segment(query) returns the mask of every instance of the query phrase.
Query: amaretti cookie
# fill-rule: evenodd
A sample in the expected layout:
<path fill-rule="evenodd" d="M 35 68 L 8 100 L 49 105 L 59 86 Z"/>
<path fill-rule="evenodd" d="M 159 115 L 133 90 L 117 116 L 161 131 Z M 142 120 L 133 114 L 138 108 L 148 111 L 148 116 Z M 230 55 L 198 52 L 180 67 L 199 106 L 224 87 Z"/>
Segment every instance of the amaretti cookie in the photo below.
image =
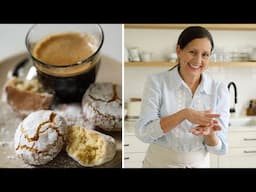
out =
<path fill-rule="evenodd" d="M 83 114 L 86 119 L 94 124 L 94 126 L 102 129 L 108 131 L 121 131 L 122 125 L 122 91 L 121 86 L 116 84 L 106 82 L 104 83 L 97 83 L 91 84 L 85 93 L 82 100 L 82 106 Z"/>
<path fill-rule="evenodd" d="M 68 131 L 67 144 L 66 148 L 67 154 L 83 166 L 89 167 L 96 166 L 100 165 L 112 160 L 114 157 L 116 153 L 116 143 L 114 138 L 105 134 L 79 126 L 71 126 Z"/>
<path fill-rule="evenodd" d="M 32 112 L 38 110 L 44 110 L 49 109 L 53 101 L 54 96 L 53 95 L 46 92 L 45 91 L 42 86 L 41 83 L 39 83 L 37 79 L 29 80 L 23 80 L 19 78 L 15 77 L 11 78 L 13 79 L 8 80 L 5 86 L 6 96 L 7 102 L 13 109 L 15 111 L 23 118 L 25 117 Z"/>
<path fill-rule="evenodd" d="M 24 161 L 25 163 L 33 165 L 40 165 L 45 164 L 54 159 L 64 146 L 66 139 L 67 130 L 67 126 L 65 121 L 63 117 L 54 112 L 50 110 L 38 110 L 40 111 L 33 112 L 29 115 L 19 124 L 17 129 L 15 133 L 14 143 L 15 147 L 16 155 Z"/>
<path fill-rule="evenodd" d="M 59 114 L 63 117 L 64 117 L 66 121 L 69 126 L 76 125 L 78 125 L 83 126 L 88 125 L 83 117 L 82 112 L 82 108 L 80 103 L 68 103 L 70 104 L 60 103 L 62 104 L 58 104 L 54 106 L 53 105 L 53 110 Z"/>

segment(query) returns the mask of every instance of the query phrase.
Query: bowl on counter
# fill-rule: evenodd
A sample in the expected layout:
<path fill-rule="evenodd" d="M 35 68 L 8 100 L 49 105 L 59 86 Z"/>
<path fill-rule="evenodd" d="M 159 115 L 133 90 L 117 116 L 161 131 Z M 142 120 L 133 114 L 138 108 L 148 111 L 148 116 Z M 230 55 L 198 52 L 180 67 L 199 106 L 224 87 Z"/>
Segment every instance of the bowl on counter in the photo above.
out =
<path fill-rule="evenodd" d="M 240 127 L 253 127 L 255 126 L 256 128 L 256 117 L 248 117 L 244 116 L 246 117 L 238 117 L 230 118 L 229 125 L 229 127 L 235 128 Z"/>

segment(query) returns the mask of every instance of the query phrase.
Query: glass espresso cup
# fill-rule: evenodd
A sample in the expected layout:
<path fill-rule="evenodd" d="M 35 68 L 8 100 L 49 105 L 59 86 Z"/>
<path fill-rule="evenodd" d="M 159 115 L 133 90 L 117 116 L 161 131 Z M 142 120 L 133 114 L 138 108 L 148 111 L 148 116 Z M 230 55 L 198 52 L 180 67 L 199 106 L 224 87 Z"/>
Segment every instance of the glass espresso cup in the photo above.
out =
<path fill-rule="evenodd" d="M 104 41 L 104 34 L 102 28 L 99 24 L 35 24 L 29 29 L 25 40 L 27 49 L 37 70 L 37 77 L 46 89 L 54 92 L 57 102 L 80 102 L 84 93 L 91 83 L 94 83 L 100 63 L 100 50 Z"/>

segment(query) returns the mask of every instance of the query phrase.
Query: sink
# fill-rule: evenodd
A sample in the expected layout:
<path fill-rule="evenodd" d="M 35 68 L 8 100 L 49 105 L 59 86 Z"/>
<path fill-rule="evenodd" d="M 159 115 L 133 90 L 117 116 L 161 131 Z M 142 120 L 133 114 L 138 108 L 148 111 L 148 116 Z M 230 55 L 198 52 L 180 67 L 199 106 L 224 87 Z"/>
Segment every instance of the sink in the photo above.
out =
<path fill-rule="evenodd" d="M 247 127 L 256 126 L 256 117 L 238 117 L 236 118 L 230 118 L 229 126 L 234 127 L 245 127 L 245 126 Z"/>

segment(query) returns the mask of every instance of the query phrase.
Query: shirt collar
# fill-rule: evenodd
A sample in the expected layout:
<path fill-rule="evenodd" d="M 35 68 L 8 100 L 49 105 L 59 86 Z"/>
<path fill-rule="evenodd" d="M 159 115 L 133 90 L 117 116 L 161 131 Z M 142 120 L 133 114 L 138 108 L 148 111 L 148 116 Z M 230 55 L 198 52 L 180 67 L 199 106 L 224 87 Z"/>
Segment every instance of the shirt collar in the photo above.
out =
<path fill-rule="evenodd" d="M 179 89 L 182 85 L 183 82 L 184 84 L 184 82 L 180 75 L 178 71 L 178 66 L 176 67 L 170 71 L 172 73 L 170 74 L 171 80 L 170 78 L 171 82 L 170 83 L 172 84 L 172 88 L 175 90 Z"/>
<path fill-rule="evenodd" d="M 212 80 L 207 74 L 203 73 L 202 74 L 202 78 L 199 87 L 201 93 L 205 93 L 209 95 L 212 94 Z M 178 67 L 175 67 L 174 69 L 170 71 L 171 73 L 170 75 L 171 79 L 170 79 L 173 85 L 173 89 L 175 90 L 179 89 L 183 84 L 184 87 L 185 83 L 181 77 L 178 71 Z"/>

